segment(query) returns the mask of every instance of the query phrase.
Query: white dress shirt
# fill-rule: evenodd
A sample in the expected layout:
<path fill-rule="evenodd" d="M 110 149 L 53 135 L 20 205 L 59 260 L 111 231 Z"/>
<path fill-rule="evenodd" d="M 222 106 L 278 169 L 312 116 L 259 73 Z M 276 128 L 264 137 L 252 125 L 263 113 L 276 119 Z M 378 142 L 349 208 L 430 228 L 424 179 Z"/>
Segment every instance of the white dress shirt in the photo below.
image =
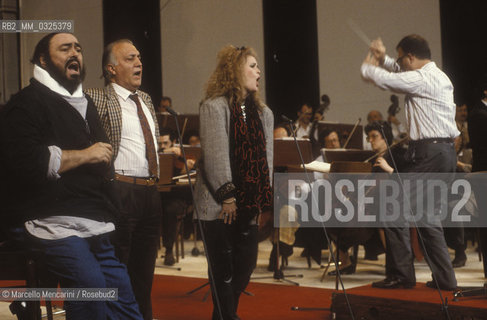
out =
<path fill-rule="evenodd" d="M 294 125 L 296 129 L 296 138 L 302 138 L 304 137 L 309 138 L 312 125 L 310 122 L 306 128 L 302 127 L 298 121 L 296 121 Z"/>
<path fill-rule="evenodd" d="M 149 177 L 149 167 L 146 152 L 145 140 L 139 118 L 137 112 L 137 108 L 136 103 L 128 96 L 135 94 L 115 83 L 111 83 L 117 95 L 122 112 L 122 120 L 121 139 L 119 151 L 117 157 L 114 162 L 115 172 L 123 175 L 137 177 Z M 155 131 L 155 124 L 149 109 L 139 96 L 139 100 L 150 127 L 153 137 L 155 150 L 158 149 Z"/>
<path fill-rule="evenodd" d="M 387 89 L 397 93 L 405 93 L 405 109 L 409 137 L 413 140 L 417 140 L 429 138 L 454 138 L 460 133 L 456 127 L 455 118 L 456 108 L 453 97 L 453 86 L 450 80 L 446 74 L 438 68 L 434 62 L 430 62 L 426 64 L 421 68 L 417 70 L 401 72 L 399 66 L 392 57 L 386 56 L 382 67 L 378 67 L 368 64 L 362 64 L 361 71 L 363 78 L 371 81 L 380 88 L 385 90 Z"/>

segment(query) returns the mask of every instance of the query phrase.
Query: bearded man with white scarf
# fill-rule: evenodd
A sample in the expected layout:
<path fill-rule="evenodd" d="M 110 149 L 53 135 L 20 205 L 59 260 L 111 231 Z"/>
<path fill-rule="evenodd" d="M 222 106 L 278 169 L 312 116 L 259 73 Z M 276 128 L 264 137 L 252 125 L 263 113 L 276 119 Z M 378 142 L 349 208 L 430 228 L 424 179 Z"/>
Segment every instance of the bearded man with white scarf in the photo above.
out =
<path fill-rule="evenodd" d="M 118 299 L 114 301 L 65 301 L 66 319 L 141 319 L 125 266 L 116 259 L 108 234 L 114 230 L 114 221 L 118 213 L 116 197 L 112 191 L 113 175 L 112 156 L 113 150 L 102 127 L 92 100 L 83 94 L 81 82 L 84 76 L 82 48 L 75 36 L 67 33 L 47 34 L 36 46 L 32 62 L 34 66 L 34 76 L 29 85 L 14 96 L 0 113 L 0 144 L 3 187 L 8 186 L 4 192 L 2 219 L 10 229 L 11 235 L 29 250 L 41 253 L 50 274 L 54 275 L 63 288 L 118 288 Z"/>

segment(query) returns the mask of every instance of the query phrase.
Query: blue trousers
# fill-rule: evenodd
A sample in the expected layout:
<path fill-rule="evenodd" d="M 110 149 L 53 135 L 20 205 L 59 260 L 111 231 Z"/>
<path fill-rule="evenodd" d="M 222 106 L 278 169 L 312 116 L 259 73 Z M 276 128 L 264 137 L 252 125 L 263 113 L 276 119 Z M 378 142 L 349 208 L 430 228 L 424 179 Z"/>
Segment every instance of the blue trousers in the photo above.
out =
<path fill-rule="evenodd" d="M 66 312 L 66 320 L 98 319 L 102 320 L 111 319 L 142 319 L 140 312 L 133 293 L 126 267 L 115 256 L 114 249 L 109 240 L 108 234 L 86 238 L 82 238 L 73 236 L 57 240 L 47 240 L 36 238 L 32 236 L 27 236 L 27 244 L 30 250 L 41 253 L 49 273 L 59 280 L 61 287 L 66 288 L 118 288 L 118 301 L 66 301 L 64 304 Z"/>

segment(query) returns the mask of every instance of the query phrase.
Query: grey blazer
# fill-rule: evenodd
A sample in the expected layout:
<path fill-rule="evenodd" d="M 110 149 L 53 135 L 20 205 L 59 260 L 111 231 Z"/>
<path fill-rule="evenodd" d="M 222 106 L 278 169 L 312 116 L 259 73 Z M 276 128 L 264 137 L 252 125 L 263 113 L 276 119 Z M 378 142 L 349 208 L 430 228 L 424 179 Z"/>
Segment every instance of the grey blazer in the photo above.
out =
<path fill-rule="evenodd" d="M 202 103 L 200 107 L 200 134 L 202 151 L 202 155 L 196 182 L 195 191 L 196 205 L 201 220 L 216 220 L 222 209 L 221 204 L 215 200 L 214 193 L 224 184 L 232 181 L 232 176 L 230 162 L 229 140 L 230 110 L 226 98 L 222 97 L 207 100 Z M 266 142 L 266 150 L 271 182 L 272 182 L 273 162 L 273 113 L 268 107 L 264 107 L 260 115 L 264 130 Z"/>

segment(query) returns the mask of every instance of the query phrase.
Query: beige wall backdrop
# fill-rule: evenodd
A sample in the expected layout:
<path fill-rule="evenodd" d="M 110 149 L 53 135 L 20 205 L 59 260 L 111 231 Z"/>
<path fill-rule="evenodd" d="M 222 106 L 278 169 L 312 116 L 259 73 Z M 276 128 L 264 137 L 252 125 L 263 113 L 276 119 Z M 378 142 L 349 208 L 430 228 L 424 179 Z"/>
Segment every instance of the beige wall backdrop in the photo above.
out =
<path fill-rule="evenodd" d="M 389 52 L 395 57 L 395 46 L 402 36 L 412 33 L 419 33 L 429 40 L 434 59 L 441 67 L 441 47 L 439 5 L 438 0 L 410 0 L 406 1 L 372 0 L 363 1 L 351 0 L 317 0 L 320 86 L 320 92 L 329 94 L 332 102 L 330 110 L 327 115 L 327 120 L 354 123 L 359 116 L 365 121 L 366 113 L 373 108 L 381 110 L 385 115 L 390 102 L 390 93 L 383 91 L 363 82 L 360 77 L 359 69 L 368 48 L 349 27 L 348 20 L 352 20 L 370 39 L 381 36 Z M 204 84 L 215 65 L 215 59 L 218 49 L 229 43 L 236 45 L 250 45 L 256 48 L 261 68 L 264 71 L 262 0 L 161 0 L 161 29 L 162 45 L 163 93 L 172 97 L 174 106 L 179 112 L 196 113 L 198 104 L 202 96 Z M 261 94 L 265 99 L 265 73 L 261 80 Z M 398 118 L 403 119 L 403 112 Z"/>
<path fill-rule="evenodd" d="M 203 96 L 203 89 L 206 82 L 216 65 L 216 56 L 219 49 L 225 45 L 230 44 L 237 46 L 250 46 L 254 48 L 258 56 L 258 61 L 263 75 L 260 81 L 261 94 L 265 102 L 265 81 L 263 60 L 264 56 L 262 0 L 161 0 L 161 35 L 163 94 L 170 96 L 173 100 L 173 106 L 178 112 L 189 113 L 198 113 L 198 105 Z"/>
<path fill-rule="evenodd" d="M 85 88 L 92 87 L 102 87 L 104 83 L 100 78 L 101 74 L 101 59 L 103 48 L 103 35 L 102 4 L 102 0 L 76 0 L 72 1 L 60 0 L 20 0 L 20 19 L 31 20 L 56 19 L 59 20 L 74 20 L 74 32 L 83 47 L 83 55 L 87 71 L 86 79 L 83 85 Z M 21 57 L 21 73 L 22 87 L 27 86 L 32 75 L 32 66 L 29 61 L 31 59 L 36 43 L 46 34 L 34 33 L 21 33 L 20 39 Z"/>
<path fill-rule="evenodd" d="M 409 0 L 405 1 L 375 0 L 360 1 L 352 0 L 317 0 L 320 88 L 320 92 L 328 94 L 332 100 L 327 120 L 354 123 L 359 116 L 364 120 L 369 109 L 379 109 L 385 114 L 390 102 L 390 94 L 362 81 L 360 77 L 359 69 L 368 47 L 350 28 L 348 21 L 352 20 L 370 39 L 381 36 L 390 54 L 395 57 L 395 46 L 402 36 L 412 33 L 419 33 L 429 40 L 434 59 L 441 68 L 441 47 L 439 0 Z M 162 67 L 163 93 L 172 97 L 175 109 L 184 113 L 197 113 L 204 85 L 216 64 L 216 55 L 219 49 L 227 44 L 252 46 L 256 49 L 262 74 L 261 93 L 265 101 L 265 79 L 262 0 L 160 0 L 161 13 Z M 57 0 L 20 0 L 20 19 L 71 19 L 75 21 L 75 33 L 84 47 L 84 57 L 88 70 L 84 87 L 101 87 L 101 58 L 103 43 L 102 0 L 77 0 L 73 1 Z M 43 34 L 21 33 L 21 76 L 23 86 L 27 85 L 32 71 L 29 61 L 35 45 Z"/>
<path fill-rule="evenodd" d="M 381 90 L 368 83 L 363 82 L 360 75 L 360 67 L 367 53 L 368 47 L 351 28 L 349 21 L 371 39 L 381 37 L 390 56 L 396 58 L 395 46 L 403 36 L 414 33 L 424 36 L 429 42 L 431 48 L 433 60 L 441 67 L 441 38 L 439 4 L 439 0 L 409 0 L 405 1 L 375 0 L 360 1 L 354 0 L 317 0 L 320 83 L 320 92 L 328 94 L 331 100 L 330 109 L 326 116 L 326 120 L 354 123 L 361 116 L 362 124 L 366 123 L 366 116 L 369 110 L 378 109 L 387 117 L 387 109 L 390 104 L 390 92 Z M 398 95 L 400 99 L 401 111 L 398 118 L 404 120 L 403 96 Z"/>

